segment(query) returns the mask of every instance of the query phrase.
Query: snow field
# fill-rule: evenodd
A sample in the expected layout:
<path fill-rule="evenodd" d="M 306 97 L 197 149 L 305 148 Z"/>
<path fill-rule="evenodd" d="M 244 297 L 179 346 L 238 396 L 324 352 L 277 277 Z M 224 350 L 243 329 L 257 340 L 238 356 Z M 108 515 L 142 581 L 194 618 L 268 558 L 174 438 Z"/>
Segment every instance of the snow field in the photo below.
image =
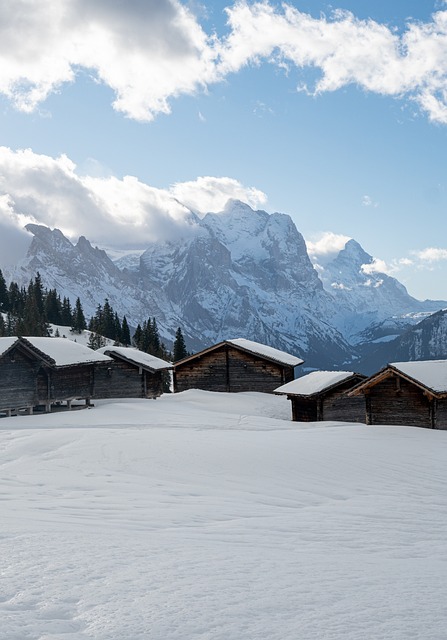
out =
<path fill-rule="evenodd" d="M 445 639 L 447 626 L 445 603 L 447 592 L 447 508 L 447 433 L 406 427 L 370 427 L 337 423 L 300 424 L 290 422 L 290 404 L 285 398 L 260 394 L 221 394 L 191 391 L 158 399 L 98 403 L 90 410 L 0 419 L 0 640 L 272 640 Z"/>

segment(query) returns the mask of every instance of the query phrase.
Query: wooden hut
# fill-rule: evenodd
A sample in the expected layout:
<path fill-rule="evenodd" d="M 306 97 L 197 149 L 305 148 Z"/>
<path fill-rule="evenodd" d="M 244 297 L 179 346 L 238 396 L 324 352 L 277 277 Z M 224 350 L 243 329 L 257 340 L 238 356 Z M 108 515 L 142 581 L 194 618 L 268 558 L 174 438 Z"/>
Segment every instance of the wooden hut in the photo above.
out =
<path fill-rule="evenodd" d="M 347 371 L 314 371 L 288 383 L 276 389 L 274 394 L 286 395 L 292 404 L 292 421 L 312 422 L 316 421 L 329 420 L 349 422 L 365 422 L 365 404 L 362 397 L 347 397 L 347 392 L 351 390 L 360 382 L 366 378 L 364 375 Z"/>
<path fill-rule="evenodd" d="M 365 397 L 366 417 L 366 423 L 370 425 L 404 425 L 438 429 L 447 429 L 447 360 L 401 362 L 389 364 L 380 371 L 367 379 L 350 392 L 351 397 L 360 396 Z"/>
<path fill-rule="evenodd" d="M 32 413 L 34 407 L 42 406 L 49 412 L 53 403 L 67 402 L 70 407 L 73 400 L 82 399 L 88 404 L 95 393 L 95 364 L 113 363 L 109 357 L 98 353 L 82 345 L 64 338 L 34 337 L 0 338 L 0 412 L 10 414 L 22 410 Z"/>
<path fill-rule="evenodd" d="M 163 393 L 163 377 L 174 368 L 172 364 L 152 355 L 146 353 L 134 348 L 114 346 L 107 346 L 97 350 L 113 359 L 113 364 L 98 365 L 96 369 L 95 392 L 95 397 L 102 398 L 124 397 L 129 398 L 155 398 Z"/>
<path fill-rule="evenodd" d="M 174 363 L 174 391 L 178 392 L 193 388 L 222 392 L 233 392 L 254 391 L 271 393 L 279 385 L 293 380 L 295 367 L 303 363 L 302 359 L 279 350 L 256 342 L 240 338 L 221 342 L 200 352 Z"/>

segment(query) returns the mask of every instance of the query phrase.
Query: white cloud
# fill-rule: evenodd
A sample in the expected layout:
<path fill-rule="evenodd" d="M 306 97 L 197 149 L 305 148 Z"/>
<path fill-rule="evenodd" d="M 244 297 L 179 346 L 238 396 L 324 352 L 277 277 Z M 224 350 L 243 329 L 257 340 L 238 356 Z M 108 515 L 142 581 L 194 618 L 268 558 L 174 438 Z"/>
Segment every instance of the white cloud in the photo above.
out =
<path fill-rule="evenodd" d="M 202 214 L 208 211 L 222 211 L 229 198 L 244 200 L 253 206 L 265 203 L 266 195 L 254 188 L 246 188 L 238 181 L 224 177 L 218 178 L 202 177 L 193 182 L 177 183 L 169 189 L 160 189 L 146 184 L 131 176 L 122 178 L 78 175 L 75 164 L 65 156 L 57 158 L 36 154 L 29 150 L 16 151 L 0 146 L 0 225 L 21 234 L 23 226 L 28 222 L 36 222 L 51 227 L 56 227 L 74 241 L 82 234 L 93 242 L 105 246 L 125 248 L 145 248 L 149 242 L 187 235 L 196 222 L 191 210 Z"/>
<path fill-rule="evenodd" d="M 374 93 L 413 100 L 434 121 L 447 124 L 447 10 L 440 10 L 427 22 L 409 22 L 402 33 L 372 20 L 359 20 L 351 12 L 337 10 L 329 17 L 314 18 L 288 4 L 278 7 L 266 1 L 250 3 L 240 0 L 227 8 L 228 35 L 221 39 L 206 33 L 191 10 L 177 0 L 137 0 L 127 3 L 120 0 L 49 0 L 0 2 L 0 91 L 23 111 L 31 111 L 65 83 L 75 81 L 78 68 L 86 69 L 115 92 L 114 108 L 134 120 L 149 121 L 160 113 L 169 113 L 172 99 L 183 94 L 191 94 L 200 91 L 249 65 L 258 65 L 267 61 L 283 69 L 317 69 L 322 73 L 313 86 L 303 87 L 311 94 L 335 91 L 352 83 Z"/>
<path fill-rule="evenodd" d="M 331 17 L 314 18 L 287 4 L 280 11 L 267 2 L 256 2 L 250 5 L 242 0 L 227 10 L 231 32 L 224 44 L 221 59 L 221 69 L 226 73 L 239 71 L 243 66 L 260 63 L 265 60 L 289 67 L 293 65 L 299 68 L 313 67 L 321 70 L 321 75 L 313 87 L 304 86 L 305 90 L 314 94 L 337 90 L 349 84 L 355 84 L 368 91 L 398 97 L 405 95 L 416 101 L 432 120 L 447 124 L 447 11 L 436 12 L 429 23 L 411 22 L 401 35 L 387 26 L 371 20 L 360 20 L 348 11 L 335 11 Z"/>
<path fill-rule="evenodd" d="M 442 261 L 447 260 L 447 249 L 437 248 L 433 247 L 429 247 L 419 251 L 412 251 L 413 255 L 422 263 L 433 263 Z"/>
<path fill-rule="evenodd" d="M 114 108 L 137 120 L 150 120 L 158 113 L 170 113 L 168 99 L 183 93 L 192 93 L 201 88 L 216 76 L 213 39 L 207 36 L 190 11 L 175 0 L 134 0 L 126 4 L 120 0 L 46 0 L 31 3 L 27 0 L 17 0 L 0 4 L 0 90 L 22 111 L 31 111 L 62 83 L 74 81 L 77 68 L 82 67 L 93 71 L 99 80 L 113 89 L 115 93 Z"/>
<path fill-rule="evenodd" d="M 236 180 L 228 177 L 211 177 L 205 176 L 189 182 L 177 183 L 171 186 L 170 193 L 181 202 L 200 216 L 208 212 L 219 212 L 223 210 L 226 204 L 229 199 L 238 199 L 248 204 L 255 209 L 265 205 L 267 201 L 267 197 L 265 193 L 253 187 L 246 187 Z"/>
<path fill-rule="evenodd" d="M 320 236 L 313 240 L 306 239 L 306 245 L 310 258 L 316 267 L 320 269 L 337 255 L 345 246 L 345 245 L 351 238 L 342 234 L 338 234 L 331 232 L 323 232 Z"/>
<path fill-rule="evenodd" d="M 0 195 L 0 254 L 3 267 L 9 265 L 14 264 L 23 257 L 24 257 L 31 241 L 29 234 L 23 228 L 26 223 L 34 221 L 31 218 L 18 214 L 14 210 L 14 204 L 10 197 L 6 195 Z"/>
<path fill-rule="evenodd" d="M 391 273 L 395 270 L 395 267 L 387 264 L 383 259 L 373 258 L 373 262 L 366 264 L 361 265 L 361 271 L 367 275 L 371 275 L 377 273 L 384 273 L 389 275 Z"/>
<path fill-rule="evenodd" d="M 378 203 L 373 201 L 371 197 L 368 195 L 364 195 L 362 199 L 362 206 L 367 207 L 374 207 L 374 208 L 378 207 Z"/>

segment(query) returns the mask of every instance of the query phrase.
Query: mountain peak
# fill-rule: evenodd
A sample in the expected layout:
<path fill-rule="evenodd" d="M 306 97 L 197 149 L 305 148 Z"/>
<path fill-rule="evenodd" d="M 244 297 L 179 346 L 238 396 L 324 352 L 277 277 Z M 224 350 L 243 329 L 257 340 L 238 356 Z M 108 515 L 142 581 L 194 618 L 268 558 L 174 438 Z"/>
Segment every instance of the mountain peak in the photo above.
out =
<path fill-rule="evenodd" d="M 339 253 L 335 261 L 348 261 L 352 264 L 354 264 L 360 268 L 364 264 L 369 264 L 373 262 L 373 257 L 365 251 L 361 245 L 354 239 L 350 239 L 350 240 L 346 242 L 345 246 Z"/>

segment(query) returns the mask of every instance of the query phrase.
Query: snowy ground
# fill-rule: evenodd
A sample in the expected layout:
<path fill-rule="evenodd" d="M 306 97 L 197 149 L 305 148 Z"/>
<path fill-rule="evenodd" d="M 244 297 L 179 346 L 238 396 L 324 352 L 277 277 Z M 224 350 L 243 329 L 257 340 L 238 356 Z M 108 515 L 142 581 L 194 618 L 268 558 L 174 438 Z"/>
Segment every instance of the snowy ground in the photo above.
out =
<path fill-rule="evenodd" d="M 290 421 L 290 403 L 284 398 L 255 394 L 220 394 L 192 391 L 155 400 L 99 403 L 91 410 L 0 419 L 0 640 L 380 640 L 446 640 L 447 631 L 447 432 L 401 427 L 372 427 L 326 423 L 301 426 Z"/>

